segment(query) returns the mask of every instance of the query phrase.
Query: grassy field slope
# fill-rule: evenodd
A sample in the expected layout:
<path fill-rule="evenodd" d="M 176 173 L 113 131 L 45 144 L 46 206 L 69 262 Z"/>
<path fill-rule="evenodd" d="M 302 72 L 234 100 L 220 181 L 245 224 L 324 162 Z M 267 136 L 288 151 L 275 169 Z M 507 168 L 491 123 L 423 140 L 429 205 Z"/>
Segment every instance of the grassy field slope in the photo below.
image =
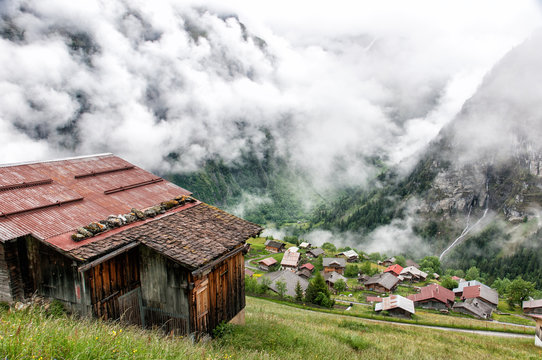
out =
<path fill-rule="evenodd" d="M 246 326 L 226 326 L 223 337 L 194 345 L 188 338 L 164 337 L 160 331 L 149 331 L 86 319 L 75 320 L 68 317 L 47 318 L 42 312 L 33 310 L 2 314 L 0 324 L 0 355 L 9 359 L 192 359 L 362 359 L 368 358 L 391 359 L 465 359 L 465 354 L 474 359 L 541 359 L 542 350 L 533 345 L 533 339 L 506 338 L 449 332 L 389 324 L 378 324 L 350 317 L 306 311 L 249 297 L 247 301 Z"/>

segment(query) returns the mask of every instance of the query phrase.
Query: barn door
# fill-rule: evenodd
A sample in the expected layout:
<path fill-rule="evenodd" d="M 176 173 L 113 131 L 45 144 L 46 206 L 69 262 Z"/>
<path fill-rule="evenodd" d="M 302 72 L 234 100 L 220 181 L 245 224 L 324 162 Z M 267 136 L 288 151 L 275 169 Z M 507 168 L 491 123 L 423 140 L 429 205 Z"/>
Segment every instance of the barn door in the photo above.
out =
<path fill-rule="evenodd" d="M 89 270 L 89 277 L 91 288 L 91 301 L 93 308 L 94 314 L 98 317 L 105 319 L 119 319 L 122 314 L 118 301 L 119 297 L 139 287 L 140 283 L 139 260 L 138 249 L 136 248 L 121 254 L 109 260 L 99 264 Z"/>
<path fill-rule="evenodd" d="M 207 332 L 208 328 L 209 299 L 208 286 L 208 280 L 205 280 L 198 286 L 195 292 L 196 294 L 196 329 L 201 332 Z"/>
<path fill-rule="evenodd" d="M 120 319 L 123 323 L 144 326 L 144 321 L 142 317 L 142 307 L 141 288 L 139 287 L 123 295 L 118 297 L 118 304 L 120 315 Z"/>

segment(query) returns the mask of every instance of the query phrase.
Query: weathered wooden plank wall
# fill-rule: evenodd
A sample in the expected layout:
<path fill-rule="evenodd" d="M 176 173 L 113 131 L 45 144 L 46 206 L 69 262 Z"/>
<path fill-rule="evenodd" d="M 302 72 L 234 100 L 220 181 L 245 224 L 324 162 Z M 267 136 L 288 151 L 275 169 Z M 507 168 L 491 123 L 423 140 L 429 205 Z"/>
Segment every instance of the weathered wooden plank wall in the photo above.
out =
<path fill-rule="evenodd" d="M 117 299 L 126 293 L 140 286 L 139 253 L 138 248 L 134 248 L 96 266 L 85 272 L 90 286 L 90 297 L 93 310 L 95 316 L 105 319 L 120 319 L 121 313 Z"/>
<path fill-rule="evenodd" d="M 195 290 L 198 288 L 198 284 L 206 280 L 208 281 L 208 300 L 209 302 L 207 320 L 207 328 L 203 328 L 204 324 L 198 324 L 198 306 L 197 302 L 202 300 L 197 298 L 197 292 L 193 291 L 192 295 L 191 318 L 191 324 L 195 324 L 191 327 L 191 331 L 202 332 L 210 331 L 223 321 L 227 322 L 237 315 L 245 306 L 244 271 L 244 255 L 240 252 L 217 265 L 207 276 L 194 280 L 196 285 Z"/>
<path fill-rule="evenodd" d="M 9 302 L 13 300 L 11 289 L 11 282 L 8 265 L 5 255 L 6 250 L 5 248 L 6 244 L 0 244 L 0 301 L 4 301 Z"/>
<path fill-rule="evenodd" d="M 141 282 L 142 296 L 145 318 L 145 326 L 150 327 L 154 326 L 161 327 L 167 332 L 178 327 L 177 333 L 187 334 L 189 327 L 189 323 L 188 280 L 189 274 L 187 270 L 178 264 L 149 248 L 142 247 L 140 252 L 141 266 Z"/>

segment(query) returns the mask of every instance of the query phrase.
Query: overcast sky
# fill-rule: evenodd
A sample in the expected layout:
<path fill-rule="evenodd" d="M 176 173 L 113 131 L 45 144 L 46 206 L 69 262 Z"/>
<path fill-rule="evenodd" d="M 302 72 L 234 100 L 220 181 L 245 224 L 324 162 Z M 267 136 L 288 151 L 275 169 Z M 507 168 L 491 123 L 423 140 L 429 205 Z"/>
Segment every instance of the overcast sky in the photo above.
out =
<path fill-rule="evenodd" d="M 417 154 L 460 110 L 465 101 L 473 95 L 487 73 L 508 52 L 526 39 L 542 24 L 541 9 L 537 1 L 294 1 L 235 1 L 225 2 L 129 1 L 6 0 L 0 4 L 4 19 L 2 27 L 24 32 L 21 38 L 0 38 L 0 162 L 13 162 L 111 151 L 153 171 L 194 171 L 205 159 L 219 157 L 233 162 L 250 141 L 258 147 L 264 140 L 264 127 L 276 137 L 279 151 L 315 177 L 315 185 L 324 188 L 331 182 L 361 186 L 373 169 L 364 162 L 364 156 L 385 155 L 391 164 L 411 164 Z M 88 34 L 92 51 L 72 50 L 66 34 Z M 164 158 L 171 153 L 180 153 L 180 161 L 173 170 Z M 235 15 L 247 30 L 237 21 L 227 15 Z M 265 40 L 263 47 L 257 38 Z"/>

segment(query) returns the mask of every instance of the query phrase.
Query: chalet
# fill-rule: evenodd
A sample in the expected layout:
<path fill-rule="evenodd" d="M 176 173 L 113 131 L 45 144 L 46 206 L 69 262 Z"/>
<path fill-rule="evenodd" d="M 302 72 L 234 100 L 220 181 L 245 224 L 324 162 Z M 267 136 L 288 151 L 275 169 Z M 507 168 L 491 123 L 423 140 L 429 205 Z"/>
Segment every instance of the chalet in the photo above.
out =
<path fill-rule="evenodd" d="M 413 314 L 415 314 L 414 304 L 413 301 L 403 297 L 399 295 L 392 295 L 388 297 L 384 298 L 383 297 L 381 302 L 375 302 L 375 312 L 387 311 L 390 316 L 406 318 L 411 318 Z"/>
<path fill-rule="evenodd" d="M 312 273 L 313 272 L 315 268 L 313 264 L 309 263 L 307 263 L 303 264 L 300 268 L 300 270 L 302 269 L 306 269 L 310 272 Z"/>
<path fill-rule="evenodd" d="M 437 284 L 431 284 L 420 289 L 420 293 L 407 296 L 407 298 L 413 301 L 415 306 L 428 309 L 441 310 L 446 310 L 452 307 L 454 303 L 455 299 L 454 293 L 450 290 L 443 287 Z"/>
<path fill-rule="evenodd" d="M 269 288 L 276 293 L 281 294 L 277 285 L 278 282 L 282 282 L 286 284 L 286 290 L 285 294 L 292 297 L 296 297 L 295 289 L 298 281 L 304 293 L 310 283 L 305 279 L 297 275 L 293 272 L 288 270 L 282 270 L 263 275 L 271 281 Z"/>
<path fill-rule="evenodd" d="M 323 261 L 324 273 L 331 272 L 335 271 L 336 272 L 340 274 L 344 274 L 344 270 L 346 266 L 346 260 L 343 258 L 323 258 Z"/>
<path fill-rule="evenodd" d="M 245 268 L 245 277 L 253 277 L 254 273 L 254 272 L 249 269 Z"/>
<path fill-rule="evenodd" d="M 452 291 L 454 292 L 455 296 L 461 297 L 463 292 L 463 289 L 466 287 L 478 285 L 481 285 L 487 287 L 487 286 L 476 280 L 472 280 L 470 281 L 463 281 L 458 283 L 458 287 L 453 289 Z"/>
<path fill-rule="evenodd" d="M 310 271 L 306 268 L 303 268 L 296 272 L 297 275 L 306 279 L 310 279 L 311 275 L 312 277 L 312 272 Z"/>
<path fill-rule="evenodd" d="M 73 312 L 105 319 L 120 319 L 127 323 L 148 327 L 158 326 L 166 331 L 181 334 L 211 332 L 221 321 L 244 321 L 244 253 L 246 240 L 261 233 L 260 227 L 192 198 L 190 192 L 111 154 L 104 154 L 68 159 L 0 166 L 0 279 L 0 300 L 9 302 L 28 298 L 35 294 L 60 301 Z"/>
<path fill-rule="evenodd" d="M 535 314 L 542 315 L 542 299 L 537 299 L 539 300 L 535 300 L 523 301 L 522 305 L 523 311 L 526 314 Z"/>
<path fill-rule="evenodd" d="M 334 287 L 337 281 L 342 280 L 346 285 L 347 280 L 344 276 L 334 271 L 332 272 L 323 273 L 324 279 L 329 288 L 334 289 Z"/>
<path fill-rule="evenodd" d="M 399 281 L 395 276 L 389 273 L 380 273 L 382 274 L 377 274 L 368 279 L 364 284 L 364 287 L 368 290 L 384 293 L 385 292 L 389 292 L 395 289 Z"/>
<path fill-rule="evenodd" d="M 394 257 L 390 257 L 392 258 L 389 258 L 381 262 L 382 267 L 383 266 L 385 266 L 387 267 L 392 265 L 396 263 L 396 258 Z"/>
<path fill-rule="evenodd" d="M 285 243 L 273 240 L 267 240 L 265 243 L 265 249 L 270 252 L 275 253 L 279 253 L 284 251 L 286 246 Z"/>
<path fill-rule="evenodd" d="M 398 276 L 402 273 L 401 272 L 403 269 L 404 268 L 397 264 L 395 264 L 387 267 L 384 271 L 386 274 L 386 272 L 391 274 L 397 277 Z"/>
<path fill-rule="evenodd" d="M 299 244 L 299 248 L 304 249 L 310 249 L 312 245 L 310 243 L 306 242 L 301 242 L 303 243 Z"/>
<path fill-rule="evenodd" d="M 420 265 L 411 259 L 407 259 L 406 262 L 406 266 L 409 267 L 414 267 L 418 269 L 420 268 Z"/>
<path fill-rule="evenodd" d="M 457 281 L 458 283 L 466 281 L 465 279 L 459 277 L 454 275 L 451 279 L 454 281 Z"/>
<path fill-rule="evenodd" d="M 440 277 L 441 276 L 437 273 L 435 271 L 432 275 L 435 280 L 438 280 Z"/>
<path fill-rule="evenodd" d="M 535 334 L 535 346 L 540 347 L 542 347 L 542 315 L 534 314 L 530 314 L 528 315 L 536 321 Z"/>
<path fill-rule="evenodd" d="M 323 249 L 319 248 L 315 248 L 315 249 L 308 250 L 306 254 L 311 257 L 316 258 L 324 254 L 326 252 Z"/>
<path fill-rule="evenodd" d="M 370 279 L 370 276 L 369 276 L 365 274 L 359 274 L 358 277 L 358 283 L 363 283 Z"/>
<path fill-rule="evenodd" d="M 271 267 L 277 264 L 278 262 L 277 260 L 271 257 L 265 259 L 263 259 L 259 261 L 259 268 L 262 270 L 266 271 L 270 271 Z"/>
<path fill-rule="evenodd" d="M 457 302 L 452 306 L 454 311 L 470 315 L 482 319 L 490 319 L 491 315 L 494 308 L 489 305 L 483 301 L 476 298 L 471 298 L 461 302 Z"/>
<path fill-rule="evenodd" d="M 465 287 L 463 288 L 463 292 L 461 298 L 463 300 L 476 298 L 484 302 L 490 306 L 494 309 L 496 309 L 498 305 L 499 300 L 498 299 L 498 293 L 497 291 L 486 286 L 482 284 L 483 285 L 477 285 Z"/>
<path fill-rule="evenodd" d="M 345 251 L 338 254 L 338 256 L 343 256 L 346 258 L 347 262 L 356 262 L 359 260 L 359 256 L 356 251 L 352 250 L 347 250 L 349 251 Z"/>
<path fill-rule="evenodd" d="M 413 266 L 407 266 L 409 267 L 404 268 L 400 273 L 404 281 L 415 282 L 421 281 L 425 281 L 427 278 L 428 274 L 424 272 Z"/>
<path fill-rule="evenodd" d="M 297 252 L 290 251 L 286 251 L 282 259 L 281 263 L 281 267 L 284 269 L 297 270 L 301 254 Z"/>

